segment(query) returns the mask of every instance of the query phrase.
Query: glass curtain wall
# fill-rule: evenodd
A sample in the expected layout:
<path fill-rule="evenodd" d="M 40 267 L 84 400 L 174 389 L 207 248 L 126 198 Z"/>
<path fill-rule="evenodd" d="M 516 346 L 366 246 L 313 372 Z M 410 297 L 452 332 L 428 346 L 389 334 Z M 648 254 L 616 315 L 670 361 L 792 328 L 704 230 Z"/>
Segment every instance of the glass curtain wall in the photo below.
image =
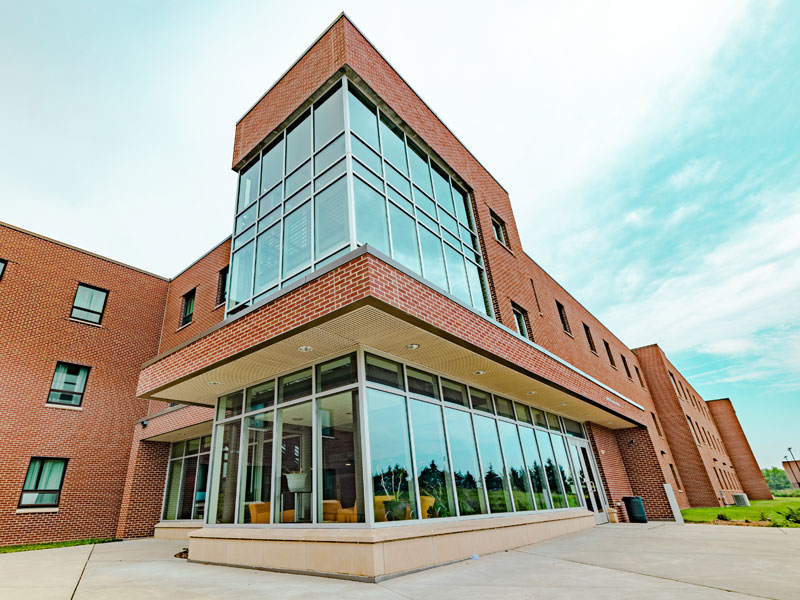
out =
<path fill-rule="evenodd" d="M 274 138 L 240 173 L 234 227 L 227 310 L 252 303 L 322 266 L 357 246 L 365 243 L 391 257 L 455 297 L 485 314 L 491 314 L 480 246 L 469 196 L 450 176 L 348 80 L 342 79 Z"/>
<path fill-rule="evenodd" d="M 566 436 L 584 436 L 581 424 L 372 353 L 359 351 L 263 382 L 218 399 L 208 522 L 248 524 L 348 524 L 381 523 L 570 508 L 582 506 Z M 168 488 L 181 490 L 181 477 L 171 467 Z M 168 494 L 168 503 L 178 515 L 180 502 Z M 181 453 L 172 462 L 185 459 Z"/>
<path fill-rule="evenodd" d="M 210 453 L 211 449 L 211 435 L 173 443 L 170 449 L 170 458 L 167 475 L 167 484 L 165 492 L 162 516 L 162 520 L 198 520 L 204 518 Z"/>

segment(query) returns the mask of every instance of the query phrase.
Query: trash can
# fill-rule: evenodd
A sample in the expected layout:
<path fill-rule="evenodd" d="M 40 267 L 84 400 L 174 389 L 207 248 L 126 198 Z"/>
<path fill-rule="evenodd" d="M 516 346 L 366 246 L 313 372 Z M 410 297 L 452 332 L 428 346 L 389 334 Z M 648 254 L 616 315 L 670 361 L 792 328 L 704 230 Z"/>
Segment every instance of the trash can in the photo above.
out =
<path fill-rule="evenodd" d="M 633 523 L 648 523 L 643 503 L 642 498 L 637 496 L 622 497 L 628 516 L 629 521 Z"/>

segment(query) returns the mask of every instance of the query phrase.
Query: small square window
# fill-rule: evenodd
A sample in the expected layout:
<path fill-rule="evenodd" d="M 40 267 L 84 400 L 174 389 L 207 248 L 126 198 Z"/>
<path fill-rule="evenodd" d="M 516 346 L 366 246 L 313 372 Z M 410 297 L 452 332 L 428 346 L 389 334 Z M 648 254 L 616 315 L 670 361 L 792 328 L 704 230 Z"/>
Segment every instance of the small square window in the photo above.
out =
<path fill-rule="evenodd" d="M 583 323 L 583 325 L 586 336 L 590 349 L 593 353 L 597 354 L 597 351 L 589 326 Z"/>
<path fill-rule="evenodd" d="M 68 459 L 64 458 L 52 458 L 32 457 L 24 482 L 19 504 L 19 508 L 32 507 L 58 507 Z"/>
<path fill-rule="evenodd" d="M 196 289 L 194 289 L 183 296 L 181 313 L 180 326 L 182 327 L 191 323 L 193 319 L 193 315 Z"/>
<path fill-rule="evenodd" d="M 558 311 L 561 321 L 563 329 L 565 332 L 571 335 L 571 330 L 564 305 L 557 301 L 556 302 Z"/>
<path fill-rule="evenodd" d="M 516 329 L 519 334 L 526 339 L 530 339 L 530 331 L 528 323 L 528 317 L 527 312 L 516 304 L 512 303 L 512 308 Z"/>
<path fill-rule="evenodd" d="M 3 259 L 0 259 L 0 280 L 1 282 L 6 267 L 7 265 L 7 260 Z"/>
<path fill-rule="evenodd" d="M 107 299 L 108 291 L 100 288 L 81 283 L 78 286 L 73 303 L 71 314 L 71 318 L 99 325 L 102 319 Z"/>
<path fill-rule="evenodd" d="M 229 274 L 229 267 L 225 266 L 222 270 L 219 271 L 218 277 L 217 300 L 216 304 L 219 305 L 226 303 Z"/>
<path fill-rule="evenodd" d="M 48 398 L 46 403 L 74 406 L 81 406 L 88 376 L 90 368 L 85 366 L 61 362 L 57 362 L 56 368 Z"/>
<path fill-rule="evenodd" d="M 612 367 L 616 368 L 616 364 L 610 346 L 607 341 L 603 340 L 604 346 L 608 356 L 610 363 Z"/>
<path fill-rule="evenodd" d="M 492 227 L 495 239 L 505 246 L 508 246 L 507 242 L 507 238 L 505 224 L 495 213 L 491 212 Z"/>

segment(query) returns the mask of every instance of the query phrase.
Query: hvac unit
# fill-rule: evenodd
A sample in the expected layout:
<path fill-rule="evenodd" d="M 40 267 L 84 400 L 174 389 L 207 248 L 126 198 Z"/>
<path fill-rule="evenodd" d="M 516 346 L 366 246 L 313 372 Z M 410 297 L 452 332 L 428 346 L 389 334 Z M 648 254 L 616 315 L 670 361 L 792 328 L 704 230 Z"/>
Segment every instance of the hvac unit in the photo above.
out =
<path fill-rule="evenodd" d="M 733 498 L 735 505 L 741 507 L 749 507 L 750 505 L 748 497 L 745 493 L 734 493 Z"/>

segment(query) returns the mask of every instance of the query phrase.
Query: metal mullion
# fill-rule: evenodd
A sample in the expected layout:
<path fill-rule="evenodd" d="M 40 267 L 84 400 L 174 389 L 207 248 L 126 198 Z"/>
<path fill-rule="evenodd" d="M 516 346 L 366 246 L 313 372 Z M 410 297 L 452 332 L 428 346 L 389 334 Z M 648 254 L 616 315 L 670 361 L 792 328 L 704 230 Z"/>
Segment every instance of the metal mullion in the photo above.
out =
<path fill-rule="evenodd" d="M 513 492 L 513 487 L 511 481 L 509 469 L 507 460 L 505 456 L 502 437 L 500 431 L 497 419 L 495 417 L 494 424 L 501 452 L 501 458 L 503 462 L 503 466 L 508 489 L 509 496 L 511 501 L 512 512 L 517 512 Z"/>
<path fill-rule="evenodd" d="M 204 509 L 204 524 L 209 524 L 212 502 L 211 498 L 212 486 L 214 482 L 214 469 L 216 461 L 215 458 L 215 446 L 217 434 L 218 423 L 216 422 L 217 406 L 215 406 L 215 419 L 212 423 L 211 445 L 209 455 L 209 469 L 207 477 L 206 494 L 206 501 Z M 214 512 L 216 512 L 217 504 L 216 499 L 214 502 Z M 219 400 L 216 401 L 218 405 Z"/>
<path fill-rule="evenodd" d="M 472 428 L 479 468 L 484 498 L 485 498 L 486 514 L 492 514 L 488 496 L 488 489 L 486 485 L 480 449 L 478 440 L 477 429 L 475 425 L 474 414 L 470 414 L 470 421 Z"/>
<path fill-rule="evenodd" d="M 245 484 L 243 476 L 244 459 L 246 454 L 247 449 L 245 443 L 246 424 L 244 419 L 241 415 L 239 416 L 240 422 L 239 457 L 238 456 L 236 495 L 235 493 L 234 517 L 233 524 L 239 524 L 240 501 L 242 490 L 242 485 L 239 484 Z"/>
<path fill-rule="evenodd" d="M 536 428 L 533 426 L 533 437 L 539 460 L 540 467 L 543 478 L 543 489 L 545 493 L 545 501 L 546 505 L 545 510 L 555 510 L 552 498 L 552 494 L 546 472 L 545 464 L 542 457 L 542 453 L 539 444 L 539 440 L 536 434 Z"/>
<path fill-rule="evenodd" d="M 422 520 L 421 507 L 421 496 L 418 483 L 418 478 L 416 456 L 410 405 L 411 401 L 407 393 L 404 396 L 406 408 L 406 418 L 408 425 L 408 432 L 411 457 L 411 471 L 415 488 L 416 508 L 417 515 L 416 520 Z"/>
<path fill-rule="evenodd" d="M 312 477 L 311 510 L 311 523 L 316 525 L 318 516 L 318 505 L 321 501 L 318 497 L 320 486 L 318 480 L 320 476 L 319 468 L 318 453 L 321 448 L 321 441 L 317 439 L 320 430 L 318 424 L 317 398 L 313 396 L 311 402 L 312 420 L 312 440 L 311 449 L 312 455 L 311 459 Z M 295 506 L 295 515 L 297 515 L 297 506 Z"/>
<path fill-rule="evenodd" d="M 343 75 L 343 103 L 345 131 L 345 152 L 347 187 L 347 199 L 349 223 L 349 228 L 350 246 L 351 250 L 357 248 L 355 216 L 354 184 L 353 179 L 351 133 L 349 113 L 349 87 L 350 83 L 347 77 Z"/>
<path fill-rule="evenodd" d="M 338 182 L 346 175 L 346 170 L 333 180 L 327 183 L 323 186 L 317 190 L 315 189 L 313 193 L 314 196 L 324 191 L 334 184 Z M 321 176 L 334 168 L 341 160 L 341 157 L 332 165 L 324 170 L 320 175 Z M 295 211 L 293 209 L 291 212 Z"/>
<path fill-rule="evenodd" d="M 522 441 L 521 423 L 516 423 L 517 434 L 520 445 L 520 448 L 523 458 L 525 470 L 525 476 L 528 481 L 533 505 L 535 511 L 540 509 L 538 508 L 533 484 L 533 480 L 530 473 L 529 461 L 526 452 L 524 443 Z M 535 432 L 534 434 L 534 444 L 535 442 Z"/>
<path fill-rule="evenodd" d="M 371 528 L 375 526 L 374 511 L 374 504 L 371 475 L 371 459 L 369 425 L 367 411 L 367 399 L 365 354 L 363 348 L 358 348 L 357 355 L 359 375 L 358 400 L 360 416 L 363 423 L 360 423 L 362 438 L 362 472 L 365 509 L 365 520 L 367 527 Z"/>
<path fill-rule="evenodd" d="M 168 459 L 168 468 L 165 477 L 164 490 L 162 496 L 162 509 L 159 521 L 160 520 L 164 520 L 164 516 L 166 512 L 167 498 L 166 494 L 169 480 L 170 470 L 172 465 L 171 464 L 175 459 Z M 38 486 L 38 482 L 41 476 L 41 471 L 35 484 Z M 23 492 L 31 490 L 26 490 L 23 486 Z M 170 445 L 170 453 L 171 451 L 171 443 Z"/>
<path fill-rule="evenodd" d="M 452 452 L 450 447 L 448 426 L 446 420 L 446 407 L 443 403 L 440 408 L 445 440 L 450 477 L 454 499 L 456 517 L 460 517 L 460 507 L 454 472 L 454 468 L 452 456 Z"/>

